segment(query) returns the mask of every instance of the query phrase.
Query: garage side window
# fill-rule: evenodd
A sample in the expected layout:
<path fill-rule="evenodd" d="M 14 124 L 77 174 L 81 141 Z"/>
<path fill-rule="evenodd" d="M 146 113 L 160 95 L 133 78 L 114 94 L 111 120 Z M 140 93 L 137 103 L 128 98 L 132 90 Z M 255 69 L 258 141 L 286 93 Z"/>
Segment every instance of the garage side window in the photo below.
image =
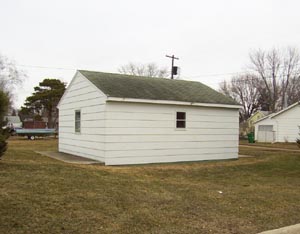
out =
<path fill-rule="evenodd" d="M 186 128 L 186 113 L 184 112 L 176 112 L 176 128 Z"/>
<path fill-rule="evenodd" d="M 81 131 L 81 112 L 80 110 L 76 110 L 75 113 L 75 133 L 80 133 Z"/>

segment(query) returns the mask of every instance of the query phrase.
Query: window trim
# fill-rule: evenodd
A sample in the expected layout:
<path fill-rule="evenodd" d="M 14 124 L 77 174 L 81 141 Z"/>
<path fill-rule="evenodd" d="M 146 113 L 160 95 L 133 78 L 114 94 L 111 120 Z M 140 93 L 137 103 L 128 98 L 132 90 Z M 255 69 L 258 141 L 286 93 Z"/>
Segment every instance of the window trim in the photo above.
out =
<path fill-rule="evenodd" d="M 185 111 L 175 111 L 175 122 L 174 120 L 175 124 L 175 130 L 183 131 L 187 129 L 187 112 Z M 186 118 L 182 119 L 177 119 L 177 113 L 184 113 L 185 116 L 184 117 Z M 184 121 L 184 127 L 177 127 L 178 120 L 179 121 Z"/>
<path fill-rule="evenodd" d="M 74 114 L 75 112 L 74 121 L 74 126 L 75 134 L 81 134 L 81 109 L 77 109 L 79 110 L 75 110 Z M 76 114 L 78 113 L 80 114 L 79 117 L 79 121 L 76 119 Z M 79 129 L 77 128 L 76 123 L 77 123 L 79 122 Z"/>

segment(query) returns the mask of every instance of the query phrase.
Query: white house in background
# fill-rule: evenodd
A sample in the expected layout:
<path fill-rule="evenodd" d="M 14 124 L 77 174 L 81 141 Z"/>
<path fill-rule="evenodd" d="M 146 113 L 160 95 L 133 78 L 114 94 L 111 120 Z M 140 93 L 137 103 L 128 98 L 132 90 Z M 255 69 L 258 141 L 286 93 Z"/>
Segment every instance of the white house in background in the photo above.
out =
<path fill-rule="evenodd" d="M 14 116 L 8 115 L 10 116 L 4 116 L 4 121 L 8 122 L 7 123 L 6 126 L 10 128 L 22 128 L 22 123 L 19 116 Z"/>
<path fill-rule="evenodd" d="M 267 116 L 259 120 L 254 123 L 255 127 L 255 140 L 258 142 L 295 142 L 296 138 L 300 136 L 298 134 L 300 130 L 300 102 L 296 102 L 283 110 L 273 114 Z"/>
<path fill-rule="evenodd" d="M 75 75 L 59 103 L 59 151 L 93 159 L 103 162 L 107 165 L 114 165 L 206 160 L 229 159 L 238 158 L 239 110 L 240 106 L 235 102 L 212 89 L 198 82 L 157 78 L 139 77 L 117 74 L 105 73 L 79 70 Z"/>

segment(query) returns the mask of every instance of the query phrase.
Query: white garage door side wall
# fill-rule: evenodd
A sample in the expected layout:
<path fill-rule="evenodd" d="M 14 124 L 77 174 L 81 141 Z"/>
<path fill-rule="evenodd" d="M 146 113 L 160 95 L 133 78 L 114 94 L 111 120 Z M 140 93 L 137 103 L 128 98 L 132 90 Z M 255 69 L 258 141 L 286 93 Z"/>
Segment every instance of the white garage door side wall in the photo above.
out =
<path fill-rule="evenodd" d="M 280 142 L 295 142 L 296 138 L 299 137 L 298 132 L 299 132 L 300 120 L 300 105 L 298 105 L 277 116 L 273 119 L 278 122 L 277 137 L 277 141 Z"/>
<path fill-rule="evenodd" d="M 106 96 L 89 81 L 79 73 L 77 72 L 61 101 L 59 105 L 59 152 L 63 152 L 80 156 L 86 157 L 104 162 L 105 156 L 104 152 L 105 124 L 105 110 Z M 75 133 L 75 111 L 81 111 L 81 126 L 80 133 Z"/>
<path fill-rule="evenodd" d="M 273 119 L 267 118 L 263 120 L 262 120 L 255 124 L 255 141 L 260 142 L 276 142 L 277 136 L 277 123 Z M 262 132 L 262 129 L 266 126 L 272 126 L 273 131 L 271 132 Z M 266 137 L 263 137 L 264 136 Z"/>
<path fill-rule="evenodd" d="M 208 160 L 238 158 L 238 134 L 239 130 L 238 115 L 238 109 L 199 107 L 137 103 L 113 102 L 107 102 L 106 109 L 106 134 L 105 143 L 106 149 L 105 156 L 105 165 L 151 163 Z M 186 112 L 186 129 L 176 129 L 176 112 Z"/>
<path fill-rule="evenodd" d="M 277 139 L 276 132 L 277 128 L 276 121 L 272 120 L 274 119 L 267 118 L 255 124 L 255 141 L 260 142 L 276 142 L 276 137 Z M 272 141 L 270 141 L 260 140 L 262 139 L 261 134 L 265 134 L 260 132 L 260 127 L 258 126 L 273 126 L 272 139 Z M 268 136 L 267 138 L 269 138 Z"/>

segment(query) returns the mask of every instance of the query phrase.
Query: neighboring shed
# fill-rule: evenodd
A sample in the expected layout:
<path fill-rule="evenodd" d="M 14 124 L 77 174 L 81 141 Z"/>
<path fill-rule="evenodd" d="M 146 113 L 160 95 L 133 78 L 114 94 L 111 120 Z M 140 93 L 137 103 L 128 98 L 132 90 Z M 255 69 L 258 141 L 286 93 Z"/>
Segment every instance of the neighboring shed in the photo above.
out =
<path fill-rule="evenodd" d="M 298 135 L 300 128 L 300 102 L 297 102 L 292 105 L 276 113 L 267 116 L 259 120 L 254 123 L 255 127 L 255 140 L 258 142 L 295 142 L 296 138 L 300 136 Z"/>
<path fill-rule="evenodd" d="M 86 71 L 77 71 L 73 79 L 69 85 L 58 106 L 59 110 L 59 151 L 89 158 L 101 161 L 108 165 L 151 163 L 208 160 L 238 158 L 239 105 L 229 98 L 198 82 L 157 78 L 139 77 L 117 74 Z"/>

